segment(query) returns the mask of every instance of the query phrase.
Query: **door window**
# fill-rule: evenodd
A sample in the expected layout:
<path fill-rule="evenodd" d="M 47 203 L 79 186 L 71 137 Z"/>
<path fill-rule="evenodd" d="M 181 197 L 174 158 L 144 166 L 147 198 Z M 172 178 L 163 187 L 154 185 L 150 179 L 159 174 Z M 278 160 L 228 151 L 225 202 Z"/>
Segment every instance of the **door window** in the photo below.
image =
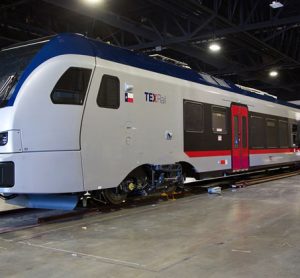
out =
<path fill-rule="evenodd" d="M 234 148 L 239 148 L 239 121 L 238 116 L 234 116 Z"/>
<path fill-rule="evenodd" d="M 247 140 L 247 121 L 246 117 L 243 116 L 242 119 L 242 144 L 243 148 L 247 148 L 248 145 Z"/>

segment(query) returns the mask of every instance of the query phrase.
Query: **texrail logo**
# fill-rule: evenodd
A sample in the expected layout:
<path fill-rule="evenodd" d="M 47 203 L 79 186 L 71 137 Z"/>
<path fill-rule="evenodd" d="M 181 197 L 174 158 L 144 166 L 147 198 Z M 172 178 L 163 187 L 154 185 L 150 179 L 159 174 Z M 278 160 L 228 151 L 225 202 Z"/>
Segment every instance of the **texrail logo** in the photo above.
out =
<path fill-rule="evenodd" d="M 146 102 L 158 103 L 165 104 L 166 104 L 166 96 L 163 96 L 160 94 L 148 92 L 145 92 L 145 98 Z"/>

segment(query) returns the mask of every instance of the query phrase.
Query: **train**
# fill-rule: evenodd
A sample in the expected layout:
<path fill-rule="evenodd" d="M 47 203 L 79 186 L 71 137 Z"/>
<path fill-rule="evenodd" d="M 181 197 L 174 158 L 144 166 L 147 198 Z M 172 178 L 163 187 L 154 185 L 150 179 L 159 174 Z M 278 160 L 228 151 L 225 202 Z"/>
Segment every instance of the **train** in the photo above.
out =
<path fill-rule="evenodd" d="M 49 37 L 14 45 L 0 51 L 0 164 L 0 197 L 10 203 L 30 207 L 72 209 L 80 202 L 86 202 L 89 198 L 108 201 L 115 204 L 123 203 L 128 196 L 136 194 L 145 195 L 160 191 L 166 191 L 183 186 L 188 177 L 198 180 L 222 177 L 277 167 L 292 167 L 300 162 L 299 144 L 300 140 L 300 106 L 281 101 L 275 97 L 261 91 L 237 85 L 222 79 L 154 59 L 146 55 L 114 46 L 79 34 L 64 33 Z"/>

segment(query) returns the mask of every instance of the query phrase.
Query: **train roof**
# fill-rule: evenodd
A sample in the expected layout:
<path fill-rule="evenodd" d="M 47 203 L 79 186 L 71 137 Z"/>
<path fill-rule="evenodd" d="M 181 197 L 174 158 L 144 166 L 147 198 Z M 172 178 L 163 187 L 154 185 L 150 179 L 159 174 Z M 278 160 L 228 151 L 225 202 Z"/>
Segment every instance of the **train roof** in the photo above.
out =
<path fill-rule="evenodd" d="M 127 65 L 167 75 L 189 81 L 219 88 L 224 90 L 243 95 L 279 104 L 295 108 L 300 109 L 300 106 L 277 99 L 277 97 L 263 91 L 234 84 L 229 81 L 214 77 L 205 73 L 199 73 L 191 69 L 186 68 L 160 61 L 141 53 L 136 53 L 132 51 L 118 47 L 96 40 L 87 38 L 90 41 L 96 46 L 96 56 L 100 57 L 100 58 Z"/>
<path fill-rule="evenodd" d="M 19 82 L 18 87 L 20 87 L 30 73 L 38 66 L 45 61 L 56 56 L 66 54 L 79 54 L 83 55 L 94 56 L 111 61 L 158 73 L 197 83 L 222 89 L 231 92 L 259 99 L 287 106 L 300 109 L 299 105 L 294 104 L 279 100 L 275 97 L 267 93 L 258 90 L 236 85 L 228 81 L 214 77 L 204 73 L 199 73 L 191 69 L 181 67 L 152 58 L 144 54 L 117 47 L 101 41 L 89 38 L 79 34 L 65 33 L 40 40 L 48 40 L 48 41 L 36 56 L 25 71 L 21 78 L 23 82 Z M 16 88 L 12 98 L 8 105 L 12 105 L 18 91 L 18 88 Z M 28 45 L 31 42 L 27 42 L 22 45 Z M 16 47 L 20 46 L 22 44 L 18 44 Z"/>

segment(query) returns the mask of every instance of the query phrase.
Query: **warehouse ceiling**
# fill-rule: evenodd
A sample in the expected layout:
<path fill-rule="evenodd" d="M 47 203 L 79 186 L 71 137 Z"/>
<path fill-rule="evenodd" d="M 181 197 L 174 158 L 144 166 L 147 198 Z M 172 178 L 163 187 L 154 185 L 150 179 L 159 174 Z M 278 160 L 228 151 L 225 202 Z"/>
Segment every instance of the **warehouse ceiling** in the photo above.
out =
<path fill-rule="evenodd" d="M 276 9 L 270 7 L 271 0 L 129 0 L 102 0 L 102 3 L 91 5 L 82 0 L 2 0 L 0 4 L 0 48 L 19 42 L 63 32 L 77 32 L 119 46 L 150 55 L 157 55 L 170 58 L 170 62 L 180 61 L 195 70 L 208 73 L 234 82 L 243 85 L 260 89 L 275 95 L 284 100 L 300 100 L 300 0 L 280 0 L 284 7 Z M 219 53 L 213 53 L 208 50 L 208 46 L 212 41 L 216 41 L 223 47 Z M 269 70 L 276 70 L 280 73 L 276 79 L 269 76 Z"/>

